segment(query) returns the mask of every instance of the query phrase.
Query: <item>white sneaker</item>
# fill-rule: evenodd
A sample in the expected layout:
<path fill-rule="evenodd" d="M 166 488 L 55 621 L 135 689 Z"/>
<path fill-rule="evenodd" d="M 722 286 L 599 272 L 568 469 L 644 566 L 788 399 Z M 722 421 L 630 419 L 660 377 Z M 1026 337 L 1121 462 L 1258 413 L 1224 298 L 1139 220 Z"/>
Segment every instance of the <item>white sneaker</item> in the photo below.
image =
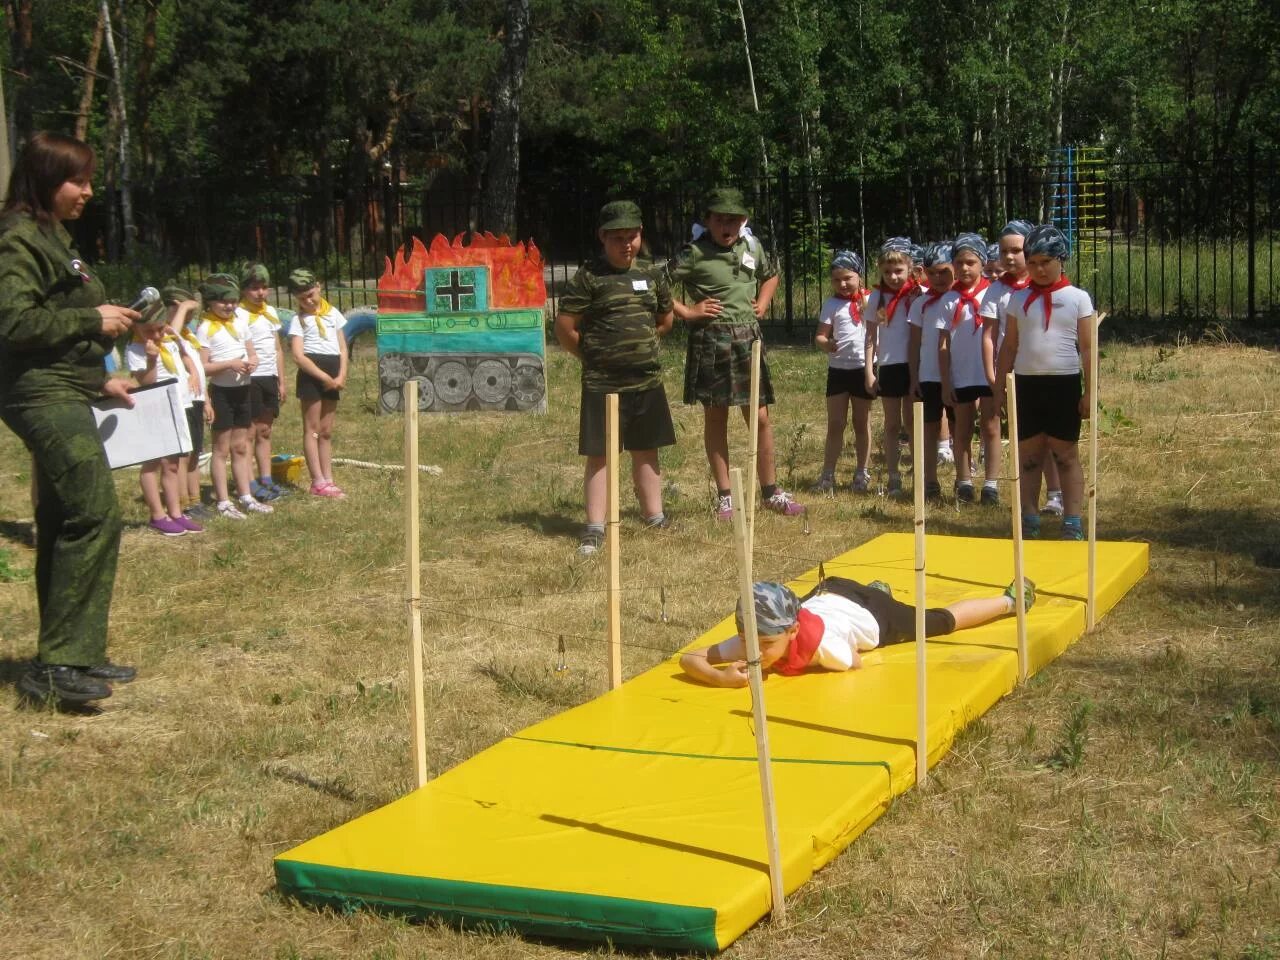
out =
<path fill-rule="evenodd" d="M 229 500 L 224 500 L 217 503 L 216 507 L 218 515 L 223 518 L 233 520 L 245 520 L 246 516 Z"/>
<path fill-rule="evenodd" d="M 274 513 L 274 508 L 268 504 L 263 503 L 255 499 L 251 496 L 245 496 L 240 498 L 240 505 L 243 510 L 250 513 L 269 514 Z"/>
<path fill-rule="evenodd" d="M 835 479 L 834 474 L 823 472 L 814 484 L 810 487 L 810 491 L 814 493 L 832 493 L 835 489 Z"/>
<path fill-rule="evenodd" d="M 1049 497 L 1041 509 L 1040 513 L 1061 517 L 1064 513 L 1064 508 L 1060 493 Z"/>
<path fill-rule="evenodd" d="M 940 443 L 938 447 L 938 465 L 949 465 L 954 464 L 954 455 L 950 444 Z"/>

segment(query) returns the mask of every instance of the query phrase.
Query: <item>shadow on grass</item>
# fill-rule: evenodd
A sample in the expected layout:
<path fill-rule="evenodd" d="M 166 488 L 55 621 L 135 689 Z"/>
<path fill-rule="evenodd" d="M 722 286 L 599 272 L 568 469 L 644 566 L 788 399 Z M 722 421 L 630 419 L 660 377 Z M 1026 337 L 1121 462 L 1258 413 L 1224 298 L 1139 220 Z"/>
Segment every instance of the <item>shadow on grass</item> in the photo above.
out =
<path fill-rule="evenodd" d="M 1194 507 L 1183 504 L 1153 504 L 1143 513 L 1128 512 L 1126 516 L 1129 525 L 1108 525 L 1107 531 L 1098 533 L 1110 540 L 1142 540 L 1174 547 L 1198 549 L 1243 556 L 1253 560 L 1265 552 L 1275 550 L 1280 541 L 1280 495 L 1276 495 L 1276 510 L 1267 513 L 1253 507 Z"/>
<path fill-rule="evenodd" d="M 16 544 L 33 548 L 35 544 L 35 529 L 33 521 L 0 520 L 0 538 Z"/>
<path fill-rule="evenodd" d="M 577 519 L 555 514 L 546 514 L 530 510 L 505 513 L 497 518 L 503 522 L 521 525 L 535 533 L 542 535 L 577 539 L 581 532 L 581 522 Z"/>

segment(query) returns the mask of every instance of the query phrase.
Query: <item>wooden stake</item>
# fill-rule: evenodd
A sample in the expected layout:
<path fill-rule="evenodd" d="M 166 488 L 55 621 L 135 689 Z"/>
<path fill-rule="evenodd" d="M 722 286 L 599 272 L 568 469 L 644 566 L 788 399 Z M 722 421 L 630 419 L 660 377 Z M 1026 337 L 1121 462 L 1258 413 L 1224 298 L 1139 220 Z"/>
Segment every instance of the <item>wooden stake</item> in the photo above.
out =
<path fill-rule="evenodd" d="M 926 600 L 926 554 L 924 488 L 924 433 L 923 426 L 924 404 L 917 400 L 913 405 L 913 448 L 915 555 L 915 626 L 917 689 L 917 725 L 916 780 L 918 787 L 926 782 L 928 774 L 927 683 L 927 658 L 925 622 Z"/>
<path fill-rule="evenodd" d="M 764 818 L 768 859 L 773 919 L 780 922 L 785 921 L 786 912 L 776 811 L 771 774 L 770 754 L 759 645 L 753 595 L 752 556 L 748 548 L 748 524 L 742 510 L 734 510 L 735 541 L 737 546 L 741 605 L 743 612 L 743 638 L 746 649 Z M 730 471 L 731 493 L 737 503 L 743 492 L 743 476 L 740 467 Z"/>
<path fill-rule="evenodd" d="M 404 386 L 406 512 L 407 597 L 410 623 L 412 675 L 411 717 L 413 761 L 416 787 L 421 788 L 427 783 L 425 723 L 424 682 L 421 612 L 419 493 L 418 448 L 419 399 L 417 379 L 408 379 Z"/>
<path fill-rule="evenodd" d="M 620 578 L 619 563 L 620 547 L 618 538 L 619 516 L 618 448 L 619 444 L 618 394 L 612 393 L 606 396 L 606 463 L 607 485 L 607 527 L 606 534 L 608 577 L 607 597 L 608 663 L 608 680 L 610 689 L 618 689 L 622 683 L 620 620 Z"/>
<path fill-rule="evenodd" d="M 1015 375 L 1011 373 L 1006 376 L 1006 401 L 1010 447 L 1010 459 L 1012 466 L 1013 493 L 1011 497 L 1011 519 L 1014 556 L 1014 586 L 1017 624 L 1016 628 L 1019 682 L 1025 682 L 1029 673 L 1024 588 L 1024 552 L 1022 532 L 1022 501 L 1020 448 L 1017 435 L 1018 425 L 1016 385 Z"/>
<path fill-rule="evenodd" d="M 749 442 L 748 467 L 746 479 L 746 503 L 739 506 L 747 510 L 747 543 L 749 555 L 754 556 L 754 527 L 758 470 L 758 442 L 762 352 L 762 341 L 758 337 L 752 344 L 751 353 L 749 425 Z M 739 502 L 735 495 L 735 504 Z"/>
<path fill-rule="evenodd" d="M 1093 631 L 1096 625 L 1096 614 L 1097 492 L 1100 423 L 1099 390 L 1098 376 L 1099 372 L 1099 338 L 1101 322 L 1106 317 L 1104 312 L 1096 317 L 1091 342 L 1089 362 L 1091 371 L 1089 396 L 1090 414 L 1090 450 L 1089 455 L 1090 473 L 1088 487 L 1088 559 L 1086 621 L 1086 631 Z"/>

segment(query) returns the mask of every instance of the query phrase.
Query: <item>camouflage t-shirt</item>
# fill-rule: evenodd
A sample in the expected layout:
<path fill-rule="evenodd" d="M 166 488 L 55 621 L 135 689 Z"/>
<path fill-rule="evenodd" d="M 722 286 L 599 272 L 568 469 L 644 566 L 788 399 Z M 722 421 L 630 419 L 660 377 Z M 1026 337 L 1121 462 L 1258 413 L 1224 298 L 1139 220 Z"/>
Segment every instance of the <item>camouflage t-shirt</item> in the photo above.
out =
<path fill-rule="evenodd" d="M 672 300 L 669 285 L 664 274 L 650 263 L 637 261 L 627 270 L 616 269 L 602 257 L 580 269 L 569 282 L 559 301 L 560 312 L 581 316 L 580 345 L 583 385 L 592 392 L 628 392 L 648 389 L 662 385 L 655 318 L 672 310 Z"/>
<path fill-rule="evenodd" d="M 692 306 L 710 297 L 720 299 L 723 311 L 712 320 L 712 324 L 749 324 L 757 321 L 753 304 L 763 283 L 778 274 L 773 262 L 758 237 L 739 237 L 730 248 L 722 247 L 708 236 L 704 236 L 684 247 L 669 267 L 671 284 L 681 288 L 683 302 Z"/>

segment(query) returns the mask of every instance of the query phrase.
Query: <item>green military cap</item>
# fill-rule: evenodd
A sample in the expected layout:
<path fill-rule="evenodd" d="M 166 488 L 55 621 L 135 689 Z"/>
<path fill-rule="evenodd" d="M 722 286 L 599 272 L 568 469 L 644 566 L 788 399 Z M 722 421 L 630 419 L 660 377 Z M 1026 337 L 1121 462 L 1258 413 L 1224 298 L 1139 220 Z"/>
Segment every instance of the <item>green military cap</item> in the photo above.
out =
<path fill-rule="evenodd" d="M 705 209 L 707 213 L 717 213 L 735 216 L 749 217 L 750 213 L 746 207 L 744 197 L 739 189 L 726 187 L 718 187 L 711 190 L 706 196 Z"/>
<path fill-rule="evenodd" d="M 201 297 L 206 303 L 219 301 L 238 300 L 240 295 L 240 288 L 236 278 L 226 273 L 215 273 L 206 278 L 201 284 L 199 290 Z"/>
<path fill-rule="evenodd" d="M 180 285 L 173 281 L 161 288 L 161 301 L 166 306 L 171 306 L 186 301 L 191 301 L 196 299 L 195 295 L 188 289 Z"/>
<path fill-rule="evenodd" d="M 247 261 L 241 265 L 239 283 L 242 289 L 254 284 L 270 285 L 270 274 L 265 265 L 259 262 Z"/>
<path fill-rule="evenodd" d="M 293 294 L 301 293 L 317 285 L 319 281 L 312 271 L 300 268 L 290 272 L 287 280 L 289 292 Z"/>
<path fill-rule="evenodd" d="M 630 201 L 621 200 L 608 203 L 601 208 L 599 215 L 599 229 L 605 230 L 641 228 L 643 226 L 641 210 L 637 204 Z"/>

